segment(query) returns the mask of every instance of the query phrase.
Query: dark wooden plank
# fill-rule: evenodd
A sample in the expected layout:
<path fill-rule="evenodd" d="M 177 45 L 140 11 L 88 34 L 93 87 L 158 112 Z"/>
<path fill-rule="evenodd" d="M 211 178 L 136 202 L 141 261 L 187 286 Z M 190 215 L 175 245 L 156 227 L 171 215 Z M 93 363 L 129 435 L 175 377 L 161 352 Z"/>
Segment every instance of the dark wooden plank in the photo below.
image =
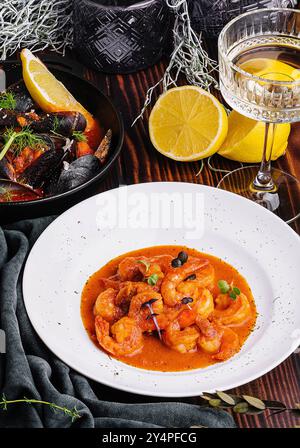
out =
<path fill-rule="evenodd" d="M 142 107 L 147 89 L 161 78 L 164 72 L 165 64 L 161 62 L 150 68 L 130 75 L 119 76 L 96 74 L 91 71 L 87 71 L 87 77 L 105 91 L 112 99 L 122 114 L 125 124 L 125 140 L 118 167 L 110 175 L 111 179 L 106 185 L 109 189 L 109 184 L 114 185 L 116 180 L 115 176 L 119 176 L 119 182 L 128 184 L 153 181 L 178 181 L 199 183 L 213 186 L 217 185 L 223 174 L 211 171 L 206 164 L 201 174 L 197 176 L 202 162 L 188 163 L 179 163 L 162 156 L 153 148 L 148 135 L 148 121 L 150 109 L 146 111 L 144 118 L 133 127 L 130 126 Z M 279 366 L 264 376 L 248 384 L 232 390 L 232 393 L 254 395 L 264 399 L 271 399 L 283 401 L 287 406 L 291 406 L 300 401 L 299 376 L 299 355 L 294 354 Z M 258 416 L 235 415 L 236 423 L 242 427 L 292 427 L 299 424 L 299 418 L 287 412 L 277 415 L 271 415 L 267 412 Z M 293 125 L 287 155 L 273 164 L 300 178 L 300 125 Z M 151 397 L 142 397 L 117 391 L 101 386 L 101 394 L 108 399 L 114 399 L 126 402 L 162 401 Z M 212 162 L 216 168 L 231 170 L 240 166 L 216 155 Z M 300 219 L 291 226 L 300 234 Z M 182 399 L 187 402 L 200 402 L 196 397 L 191 399 Z M 159 95 L 158 91 L 153 100 Z M 95 384 L 95 388 L 100 387 Z"/>

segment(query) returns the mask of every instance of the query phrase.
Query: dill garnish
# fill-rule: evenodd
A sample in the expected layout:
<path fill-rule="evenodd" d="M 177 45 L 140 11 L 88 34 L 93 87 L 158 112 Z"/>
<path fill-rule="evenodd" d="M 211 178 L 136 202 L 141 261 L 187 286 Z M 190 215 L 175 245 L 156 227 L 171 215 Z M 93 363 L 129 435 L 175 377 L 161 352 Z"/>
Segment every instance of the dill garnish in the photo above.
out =
<path fill-rule="evenodd" d="M 59 120 L 57 116 L 54 116 L 53 122 L 53 126 L 52 131 L 53 133 L 57 133 L 57 132 L 59 128 Z"/>
<path fill-rule="evenodd" d="M 0 197 L 1 197 L 5 200 L 3 201 L 10 202 L 12 200 L 13 196 L 11 192 L 2 187 L 0 187 Z"/>
<path fill-rule="evenodd" d="M 73 131 L 72 136 L 77 142 L 86 142 L 87 140 L 86 136 L 80 131 Z"/>
<path fill-rule="evenodd" d="M 38 135 L 34 134 L 32 130 L 28 127 L 24 127 L 21 132 L 17 132 L 12 128 L 7 128 L 5 132 L 1 135 L 4 140 L 4 144 L 0 152 L 0 162 L 6 154 L 9 149 L 13 149 L 14 154 L 17 155 L 26 147 L 29 147 L 35 149 L 39 149 L 44 142 L 44 140 Z"/>
<path fill-rule="evenodd" d="M 4 92 L 0 94 L 0 108 L 3 109 L 9 109 L 14 110 L 16 107 L 16 101 L 14 96 L 13 93 L 9 92 Z"/>

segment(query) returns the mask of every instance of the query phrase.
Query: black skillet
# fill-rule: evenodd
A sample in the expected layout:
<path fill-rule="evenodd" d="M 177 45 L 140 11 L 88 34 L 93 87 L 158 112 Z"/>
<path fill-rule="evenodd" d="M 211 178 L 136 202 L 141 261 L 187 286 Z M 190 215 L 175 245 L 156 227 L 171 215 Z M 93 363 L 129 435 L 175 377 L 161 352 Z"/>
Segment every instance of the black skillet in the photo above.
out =
<path fill-rule="evenodd" d="M 97 118 L 105 130 L 112 129 L 113 138 L 112 141 L 112 147 L 108 161 L 97 175 L 87 182 L 67 192 L 60 194 L 32 201 L 0 203 L 0 224 L 22 219 L 56 214 L 60 213 L 73 205 L 97 192 L 97 188 L 99 184 L 108 173 L 116 160 L 121 150 L 124 136 L 124 131 L 123 122 L 117 110 L 110 100 L 95 86 L 83 78 L 83 70 L 81 66 L 74 61 L 60 57 L 54 56 L 42 58 L 51 71 L 67 88 L 80 103 Z M 0 68 L 5 71 L 6 77 L 6 87 L 22 78 L 21 67 L 20 61 L 9 61 L 1 62 Z"/>

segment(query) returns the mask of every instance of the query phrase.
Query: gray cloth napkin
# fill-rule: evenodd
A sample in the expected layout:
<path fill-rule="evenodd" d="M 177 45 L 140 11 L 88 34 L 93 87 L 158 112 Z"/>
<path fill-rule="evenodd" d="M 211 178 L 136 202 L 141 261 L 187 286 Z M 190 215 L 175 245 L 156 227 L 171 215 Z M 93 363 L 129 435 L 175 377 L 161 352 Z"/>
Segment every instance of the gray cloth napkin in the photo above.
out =
<path fill-rule="evenodd" d="M 0 328 L 6 332 L 6 354 L 0 354 L 0 398 L 4 393 L 7 400 L 21 399 L 25 397 L 48 401 L 71 409 L 76 407 L 81 417 L 73 422 L 69 416 L 43 405 L 18 404 L 8 405 L 7 410 L 0 409 L 0 428 L 22 427 L 39 428 L 43 427 L 120 428 L 162 428 L 199 426 L 212 427 L 235 427 L 234 421 L 228 413 L 183 402 L 161 402 L 129 404 L 109 401 L 112 396 L 122 401 L 142 401 L 144 398 L 122 393 L 98 384 L 75 372 L 50 352 L 34 331 L 25 310 L 22 294 L 22 271 L 28 252 L 42 231 L 53 221 L 54 216 L 32 220 L 21 221 L 0 229 Z M 47 263 L 47 253 L 40 262 Z"/>

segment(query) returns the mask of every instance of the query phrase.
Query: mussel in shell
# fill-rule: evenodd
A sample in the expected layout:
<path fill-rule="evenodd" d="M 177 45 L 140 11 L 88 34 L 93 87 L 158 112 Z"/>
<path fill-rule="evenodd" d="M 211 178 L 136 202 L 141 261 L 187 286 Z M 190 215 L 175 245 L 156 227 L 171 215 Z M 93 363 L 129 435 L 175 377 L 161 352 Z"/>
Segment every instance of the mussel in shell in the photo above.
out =
<path fill-rule="evenodd" d="M 25 169 L 21 175 L 18 179 L 22 183 L 29 185 L 33 188 L 40 188 L 50 179 L 57 169 L 62 163 L 65 153 L 63 149 L 49 149 L 43 153 Z"/>
<path fill-rule="evenodd" d="M 29 126 L 35 133 L 48 133 L 53 132 L 71 138 L 74 131 L 84 131 L 86 127 L 86 119 L 80 112 L 62 112 L 42 114 L 37 115 L 36 113 L 19 113 L 12 110 L 2 109 L 0 112 L 0 126 L 5 127 L 11 127 L 16 128 Z"/>
<path fill-rule="evenodd" d="M 42 197 L 40 194 L 29 187 L 13 181 L 9 180 L 0 179 L 0 203 L 3 202 L 27 201 L 38 199 Z"/>
<path fill-rule="evenodd" d="M 16 179 L 16 175 L 15 170 L 12 164 L 12 163 L 9 162 L 7 158 L 4 157 L 1 161 L 0 159 L 0 179 L 2 178 L 11 180 L 15 180 Z"/>
<path fill-rule="evenodd" d="M 93 155 L 85 155 L 74 161 L 70 164 L 64 162 L 64 168 L 61 173 L 56 186 L 55 193 L 57 194 L 65 192 L 75 188 L 83 184 L 91 179 L 100 172 L 100 164 L 98 159 Z"/>
<path fill-rule="evenodd" d="M 7 93 L 11 93 L 15 103 L 14 110 L 18 112 L 26 112 L 31 110 L 35 108 L 35 104 L 29 93 L 23 80 L 20 81 L 11 85 L 7 88 L 5 92 L 1 93 L 0 94 L 0 99 L 1 101 L 1 96 L 7 94 Z"/>

